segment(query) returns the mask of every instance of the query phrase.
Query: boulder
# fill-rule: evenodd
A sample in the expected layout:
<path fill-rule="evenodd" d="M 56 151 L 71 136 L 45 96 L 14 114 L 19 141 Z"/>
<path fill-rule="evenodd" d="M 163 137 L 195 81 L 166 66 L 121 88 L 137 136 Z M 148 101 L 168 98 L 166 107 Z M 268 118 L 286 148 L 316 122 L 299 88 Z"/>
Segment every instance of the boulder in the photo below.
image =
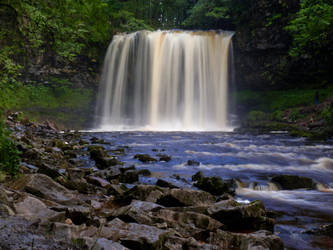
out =
<path fill-rule="evenodd" d="M 194 186 L 198 187 L 200 189 L 210 193 L 214 195 L 221 195 L 225 193 L 233 193 L 233 190 L 231 190 L 232 183 L 224 181 L 219 177 L 204 177 L 201 171 L 192 176 L 192 180 L 195 181 Z"/>
<path fill-rule="evenodd" d="M 67 217 L 71 219 L 72 222 L 76 225 L 81 225 L 90 221 L 91 214 L 91 210 L 89 206 L 85 205 L 72 205 L 64 206 L 58 205 L 60 206 L 56 206 L 52 207 L 52 210 L 61 212 L 65 212 Z"/>
<path fill-rule="evenodd" d="M 164 196 L 170 191 L 167 189 L 151 185 L 136 185 L 136 186 L 125 192 L 122 197 L 119 197 L 118 201 L 124 201 L 128 202 L 128 204 L 133 200 L 137 200 L 151 202 L 157 203 L 155 202 Z"/>
<path fill-rule="evenodd" d="M 200 164 L 200 162 L 193 160 L 188 160 L 186 164 L 186 165 L 191 166 L 199 166 Z"/>
<path fill-rule="evenodd" d="M 122 184 L 123 185 L 119 185 L 111 184 L 111 185 L 108 189 L 108 195 L 120 196 L 124 194 L 124 192 L 126 192 L 128 190 L 126 186 Z"/>
<path fill-rule="evenodd" d="M 25 196 L 22 200 L 14 204 L 14 207 L 18 216 L 21 216 L 28 220 L 37 220 L 35 219 L 48 220 L 54 222 L 64 222 L 66 218 L 66 213 L 64 212 L 57 212 L 50 209 L 41 201 L 33 197 L 29 196 Z"/>
<path fill-rule="evenodd" d="M 38 173 L 46 175 L 52 178 L 53 179 L 57 178 L 62 175 L 61 174 L 56 167 L 49 166 L 51 165 L 44 163 L 42 163 L 38 165 Z"/>
<path fill-rule="evenodd" d="M 157 160 L 149 155 L 147 154 L 138 154 L 134 156 L 134 158 L 139 160 L 140 161 L 144 163 L 150 163 L 157 162 Z"/>
<path fill-rule="evenodd" d="M 95 239 L 93 238 L 85 237 L 83 239 L 88 249 L 95 250 L 127 250 L 129 249 L 120 244 L 116 242 L 114 242 L 105 238 L 99 238 Z"/>
<path fill-rule="evenodd" d="M 53 249 L 81 249 L 79 248 L 74 248 L 72 243 L 71 238 L 65 241 L 57 241 L 49 235 L 50 231 L 50 227 L 47 227 L 47 232 L 41 231 L 41 225 L 38 221 L 34 222 L 26 220 L 22 217 L 14 216 L 9 217 L 0 219 L 0 249 L 38 249 L 42 250 Z"/>
<path fill-rule="evenodd" d="M 211 244 L 220 247 L 216 249 L 233 249 L 262 250 L 267 249 L 272 250 L 283 250 L 284 248 L 282 240 L 277 236 L 273 235 L 271 232 L 265 231 L 260 231 L 253 233 L 249 234 L 245 234 L 233 233 L 220 230 L 215 231 L 217 232 L 211 234 L 207 241 Z"/>
<path fill-rule="evenodd" d="M 67 189 L 63 186 L 57 183 L 47 176 L 42 174 L 34 174 L 30 175 L 25 175 L 21 177 L 12 183 L 11 183 L 10 187 L 16 190 L 25 191 L 32 194 L 47 200 L 50 200 L 62 204 L 72 204 L 78 202 L 75 194 Z"/>
<path fill-rule="evenodd" d="M 143 170 L 139 170 L 138 173 L 139 175 L 146 176 L 150 176 L 151 174 L 151 172 L 147 169 L 141 169 Z"/>
<path fill-rule="evenodd" d="M 249 204 L 242 205 L 233 200 L 223 200 L 209 207 L 207 210 L 208 215 L 224 224 L 230 230 L 259 230 L 263 229 L 273 231 L 274 225 L 274 220 L 266 217 L 266 212 L 263 203 L 260 201 L 255 201 Z"/>
<path fill-rule="evenodd" d="M 90 154 L 90 158 L 96 162 L 96 166 L 100 169 L 104 169 L 109 167 L 112 166 L 121 165 L 123 164 L 119 161 L 118 161 L 116 157 L 109 156 L 106 152 L 103 146 L 92 145 L 94 146 L 88 146 L 88 150 Z"/>
<path fill-rule="evenodd" d="M 216 200 L 215 197 L 208 193 L 204 191 L 201 191 L 189 189 L 184 188 L 186 189 L 172 189 L 168 192 L 165 193 L 161 198 L 156 201 L 159 204 L 168 207 L 194 206 L 207 205 L 214 204 Z"/>
<path fill-rule="evenodd" d="M 109 214 L 109 217 L 116 217 L 126 222 L 133 222 L 141 224 L 145 224 L 152 225 L 153 223 L 152 216 L 151 218 L 150 212 L 153 211 L 163 208 L 163 207 L 154 203 L 150 202 L 141 201 L 133 200 L 130 205 L 119 208 L 115 208 L 111 210 L 113 211 Z"/>
<path fill-rule="evenodd" d="M 174 185 L 173 184 L 161 179 L 158 179 L 156 183 L 157 186 L 168 188 L 180 188 Z"/>
<path fill-rule="evenodd" d="M 51 234 L 54 238 L 54 239 L 58 241 L 62 241 L 71 242 L 72 240 L 80 237 L 80 233 L 87 227 L 84 225 L 78 226 L 74 225 L 70 225 L 65 223 L 63 223 L 56 222 L 52 224 Z"/>
<path fill-rule="evenodd" d="M 274 176 L 271 181 L 277 184 L 283 189 L 287 190 L 300 189 L 304 188 L 305 189 L 313 189 L 315 188 L 315 184 L 311 178 L 304 177 L 292 175 L 277 175 L 279 176 Z"/>
<path fill-rule="evenodd" d="M 139 181 L 139 175 L 137 171 L 135 170 L 131 170 L 127 171 L 121 174 L 119 178 L 119 181 L 123 183 L 134 183 L 138 181 Z"/>
<path fill-rule="evenodd" d="M 201 232 L 206 231 L 214 231 L 219 228 L 223 227 L 223 224 L 216 220 L 206 215 L 198 213 L 192 212 L 180 212 L 174 211 L 167 209 L 159 209 L 156 211 L 152 211 L 152 218 L 155 223 L 166 223 L 168 228 L 173 228 L 183 235 L 187 237 L 194 236 L 198 236 Z"/>
<path fill-rule="evenodd" d="M 114 241 L 119 241 L 121 244 L 130 249 L 155 249 L 163 244 L 163 238 L 168 234 L 168 230 L 163 230 L 156 227 L 145 225 L 138 224 L 134 223 L 128 223 L 128 224 L 124 222 L 119 219 L 114 219 L 101 229 L 100 236 L 104 238 L 110 239 Z"/>
<path fill-rule="evenodd" d="M 108 169 L 99 171 L 95 174 L 96 176 L 100 177 L 109 181 L 111 181 L 115 179 L 119 178 L 122 173 L 119 167 L 113 167 Z"/>
<path fill-rule="evenodd" d="M 171 161 L 171 156 L 164 154 L 158 154 L 157 156 L 159 157 L 159 161 L 162 162 L 167 162 Z"/>
<path fill-rule="evenodd" d="M 89 182 L 88 183 L 104 188 L 106 188 L 107 189 L 111 187 L 111 185 L 107 180 L 97 177 L 93 176 L 89 176 L 85 179 Z"/>

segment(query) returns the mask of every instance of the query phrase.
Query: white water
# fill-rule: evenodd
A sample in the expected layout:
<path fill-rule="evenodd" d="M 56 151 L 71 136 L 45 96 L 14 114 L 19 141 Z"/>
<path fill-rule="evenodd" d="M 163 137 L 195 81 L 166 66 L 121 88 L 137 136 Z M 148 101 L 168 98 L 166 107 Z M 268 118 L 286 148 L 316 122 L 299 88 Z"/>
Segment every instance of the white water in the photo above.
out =
<path fill-rule="evenodd" d="M 172 131 L 202 131 L 206 130 L 225 131 L 231 130 L 228 123 L 228 74 L 230 70 L 229 64 L 232 48 L 232 32 L 212 32 L 159 31 L 153 32 L 141 31 L 130 34 L 123 34 L 115 36 L 107 51 L 99 93 L 97 110 L 98 118 L 97 125 L 98 129 L 106 131 L 115 130 L 149 130 Z"/>

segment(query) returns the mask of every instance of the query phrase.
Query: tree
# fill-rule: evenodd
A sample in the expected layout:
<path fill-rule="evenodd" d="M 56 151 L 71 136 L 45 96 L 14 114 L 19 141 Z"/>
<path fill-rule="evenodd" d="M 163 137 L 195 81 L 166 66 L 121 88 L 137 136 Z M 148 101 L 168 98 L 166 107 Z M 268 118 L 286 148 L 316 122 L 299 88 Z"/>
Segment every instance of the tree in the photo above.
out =
<path fill-rule="evenodd" d="M 333 4 L 331 0 L 302 0 L 301 2 L 300 9 L 297 14 L 295 20 L 294 18 L 286 28 L 293 35 L 293 46 L 290 51 L 290 55 L 294 57 L 300 56 L 310 58 L 316 55 L 328 53 L 332 56 L 332 51 L 327 51 L 333 46 Z"/>

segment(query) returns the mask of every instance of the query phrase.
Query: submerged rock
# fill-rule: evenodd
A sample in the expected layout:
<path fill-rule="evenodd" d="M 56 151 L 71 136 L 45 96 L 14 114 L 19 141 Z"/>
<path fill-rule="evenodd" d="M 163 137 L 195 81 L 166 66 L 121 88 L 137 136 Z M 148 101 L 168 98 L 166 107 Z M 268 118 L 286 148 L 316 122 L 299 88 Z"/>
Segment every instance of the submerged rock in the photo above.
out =
<path fill-rule="evenodd" d="M 159 157 L 159 161 L 162 162 L 167 162 L 171 161 L 171 156 L 163 154 L 158 154 L 157 156 Z"/>
<path fill-rule="evenodd" d="M 298 189 L 303 189 L 301 188 L 309 189 L 313 189 L 315 188 L 315 184 L 311 178 L 304 177 L 292 175 L 277 175 L 279 176 L 275 176 L 272 178 L 272 182 L 276 183 L 283 189 L 289 190 Z"/>
<path fill-rule="evenodd" d="M 157 160 L 149 155 L 147 154 L 138 154 L 134 156 L 134 158 L 139 160 L 140 161 L 144 163 L 150 163 L 157 162 Z"/>
<path fill-rule="evenodd" d="M 188 166 L 199 166 L 200 164 L 200 162 L 193 160 L 188 160 L 187 163 Z"/>
<path fill-rule="evenodd" d="M 323 225 L 318 228 L 317 228 L 310 230 L 309 230 L 304 233 L 311 234 L 322 236 L 326 236 L 333 237 L 333 224 L 329 224 L 327 225 Z"/>

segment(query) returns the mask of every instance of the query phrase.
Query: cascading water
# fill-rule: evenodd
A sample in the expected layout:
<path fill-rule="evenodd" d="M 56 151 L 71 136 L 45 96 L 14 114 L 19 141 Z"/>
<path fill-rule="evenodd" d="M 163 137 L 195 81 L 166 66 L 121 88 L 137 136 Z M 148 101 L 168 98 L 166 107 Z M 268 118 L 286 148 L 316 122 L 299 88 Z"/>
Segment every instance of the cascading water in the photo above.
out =
<path fill-rule="evenodd" d="M 97 106 L 97 126 L 102 130 L 122 130 L 141 129 L 170 131 L 175 130 L 214 130 L 219 131 L 228 130 L 228 74 L 231 68 L 229 64 L 232 47 L 232 32 L 218 31 L 201 32 L 179 31 L 140 31 L 135 33 L 116 35 L 110 45 L 106 55 Z"/>

